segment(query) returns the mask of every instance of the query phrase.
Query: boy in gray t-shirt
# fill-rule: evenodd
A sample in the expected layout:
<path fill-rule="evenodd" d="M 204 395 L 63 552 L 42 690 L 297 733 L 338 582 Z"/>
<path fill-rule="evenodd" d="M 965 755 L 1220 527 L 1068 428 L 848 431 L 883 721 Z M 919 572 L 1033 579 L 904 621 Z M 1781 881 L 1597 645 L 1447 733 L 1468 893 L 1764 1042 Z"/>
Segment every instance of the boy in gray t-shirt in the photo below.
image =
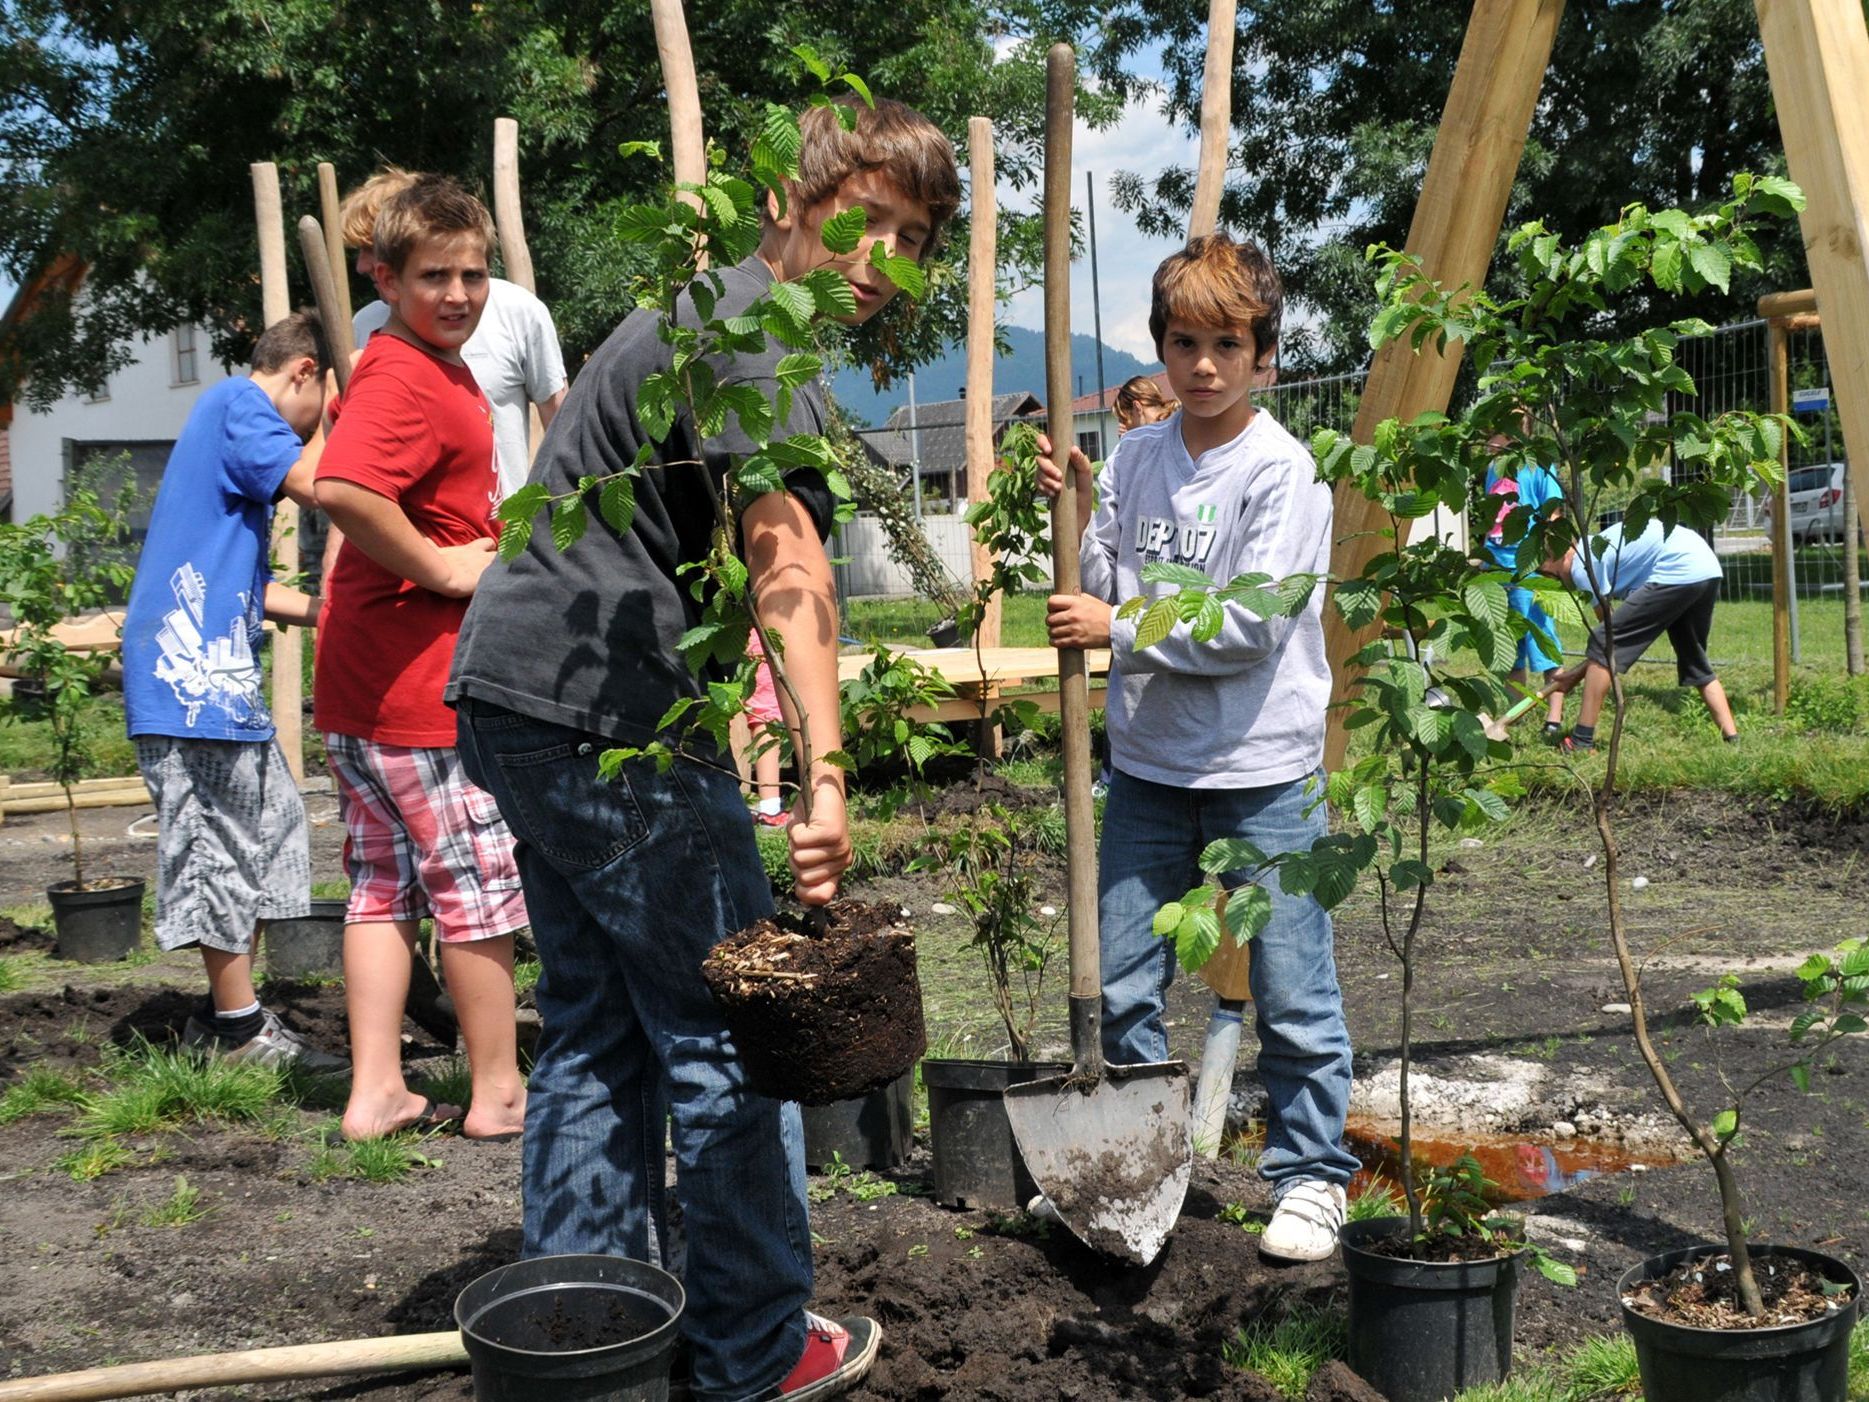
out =
<path fill-rule="evenodd" d="M 1321 622 L 1321 589 L 1294 619 L 1261 619 L 1239 604 L 1226 604 L 1220 632 L 1205 644 L 1180 631 L 1138 650 L 1135 620 L 1115 620 L 1113 604 L 1165 588 L 1142 583 L 1142 567 L 1159 561 L 1191 565 L 1219 582 L 1250 571 L 1277 578 L 1328 570 L 1332 539 L 1330 490 L 1316 481 L 1312 455 L 1250 397 L 1251 379 L 1276 346 L 1283 294 L 1276 273 L 1257 246 L 1211 235 L 1193 240 L 1155 273 L 1150 326 L 1181 407 L 1171 418 L 1129 432 L 1104 467 L 1082 546 L 1083 592 L 1050 597 L 1047 620 L 1053 645 L 1113 650 L 1107 717 L 1113 775 L 1104 815 L 1099 878 L 1104 1054 L 1115 1065 L 1166 1060 L 1169 1049 L 1161 1014 L 1176 962 L 1173 943 L 1153 934 L 1153 914 L 1202 880 L 1198 856 L 1216 838 L 1242 837 L 1269 855 L 1307 848 L 1326 831 L 1326 814 L 1310 788 L 1321 762 L 1330 683 Z M 1268 1103 L 1266 1144 L 1259 1170 L 1273 1185 L 1277 1206 L 1260 1248 L 1275 1258 L 1312 1261 L 1330 1255 L 1345 1214 L 1345 1184 L 1360 1165 L 1341 1143 L 1351 1081 L 1351 1050 L 1335 970 L 1330 918 L 1312 896 L 1292 897 L 1271 884 L 1272 918 L 1252 943 L 1251 981 Z M 1088 462 L 1071 450 L 1079 501 L 1092 499 Z M 1062 488 L 1062 472 L 1044 458 L 1040 484 L 1052 495 Z"/>

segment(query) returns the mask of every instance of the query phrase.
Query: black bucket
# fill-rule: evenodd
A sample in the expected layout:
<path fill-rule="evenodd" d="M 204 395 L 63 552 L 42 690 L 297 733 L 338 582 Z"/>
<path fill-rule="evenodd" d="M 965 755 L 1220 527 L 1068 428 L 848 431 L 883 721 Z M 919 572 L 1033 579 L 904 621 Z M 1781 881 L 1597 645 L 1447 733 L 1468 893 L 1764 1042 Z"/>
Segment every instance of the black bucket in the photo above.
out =
<path fill-rule="evenodd" d="M 1350 1367 L 1392 1402 L 1440 1402 L 1469 1388 L 1503 1379 L 1510 1372 L 1519 1253 L 1472 1262 L 1430 1263 L 1375 1254 L 1363 1248 L 1368 1244 L 1407 1236 L 1407 1218 L 1382 1218 L 1346 1224 L 1339 1236 L 1349 1285 L 1348 1360 Z"/>
<path fill-rule="evenodd" d="M 1673 1324 L 1622 1305 L 1623 1322 L 1633 1338 L 1646 1402 L 1843 1402 L 1847 1395 L 1850 1334 L 1861 1307 L 1862 1280 L 1846 1264 L 1821 1253 L 1789 1246 L 1760 1246 L 1750 1250 L 1755 1270 L 1774 1257 L 1799 1261 L 1833 1282 L 1849 1285 L 1855 1293 L 1849 1304 L 1828 1316 L 1802 1324 L 1747 1330 L 1714 1330 Z M 1649 1258 L 1622 1274 L 1617 1297 L 1625 1301 L 1636 1284 L 1664 1276 L 1683 1262 L 1696 1257 L 1724 1253 L 1724 1247 L 1700 1245 Z"/>
<path fill-rule="evenodd" d="M 905 1163 L 912 1147 L 914 1074 L 912 1069 L 893 1082 L 867 1095 L 822 1106 L 802 1106 L 805 1159 L 808 1167 L 818 1171 L 835 1160 L 856 1169 L 896 1169 Z"/>
<path fill-rule="evenodd" d="M 937 1202 L 953 1208 L 1022 1208 L 1038 1191 L 1020 1155 L 1003 1103 L 1007 1087 L 1070 1072 L 1069 1064 L 967 1060 L 925 1059 L 921 1064 L 924 1085 L 928 1092 L 933 1164 L 933 1193 Z"/>
<path fill-rule="evenodd" d="M 341 974 L 343 967 L 343 943 L 347 901 L 342 899 L 313 899 L 308 915 L 269 921 L 263 936 L 266 970 L 275 977 L 292 978 Z"/>
<path fill-rule="evenodd" d="M 142 902 L 146 884 L 141 880 L 124 880 L 100 889 L 78 890 L 73 882 L 62 882 L 47 889 L 47 897 L 52 909 L 57 942 L 53 957 L 61 960 L 84 963 L 99 963 L 122 960 L 138 949 L 141 938 Z"/>
<path fill-rule="evenodd" d="M 685 1296 L 679 1280 L 654 1266 L 626 1258 L 595 1255 L 562 1255 L 527 1259 L 493 1270 L 470 1283 L 456 1299 L 455 1317 L 472 1364 L 474 1396 L 480 1402 L 665 1402 Z"/>

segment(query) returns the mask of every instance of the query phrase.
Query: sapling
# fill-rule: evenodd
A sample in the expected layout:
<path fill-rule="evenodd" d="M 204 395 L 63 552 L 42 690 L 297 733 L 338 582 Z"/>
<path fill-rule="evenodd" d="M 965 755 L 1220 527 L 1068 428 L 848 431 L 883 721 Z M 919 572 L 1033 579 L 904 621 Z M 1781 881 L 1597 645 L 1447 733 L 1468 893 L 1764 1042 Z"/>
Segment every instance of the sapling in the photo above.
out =
<path fill-rule="evenodd" d="M 1735 175 L 1730 200 L 1703 214 L 1628 206 L 1618 220 L 1569 245 L 1538 222 L 1522 226 L 1506 240 L 1521 291 L 1510 298 L 1436 286 L 1406 254 L 1381 250 L 1383 307 L 1375 328 L 1383 338 L 1407 334 L 1416 345 L 1462 342 L 1481 372 L 1473 416 L 1490 422 L 1511 442 L 1504 461 L 1549 465 L 1564 489 L 1565 511 L 1537 522 L 1518 509 L 1503 529 L 1528 535 L 1521 555 L 1556 561 L 1573 545 L 1586 577 L 1585 602 L 1602 610 L 1606 655 L 1615 657 L 1616 639 L 1601 538 L 1591 525 L 1606 497 L 1624 498 L 1625 533 L 1632 537 L 1655 519 L 1671 530 L 1710 526 L 1725 515 L 1732 491 L 1775 481 L 1784 422 L 1742 410 L 1707 419 L 1687 408 L 1697 389 L 1675 354 L 1680 340 L 1711 333 L 1706 322 L 1685 318 L 1619 339 L 1593 336 L 1593 324 L 1613 298 L 1676 298 L 1712 287 L 1725 291 L 1734 272 L 1762 267 L 1747 225 L 1760 217 L 1788 217 L 1804 206 L 1802 193 L 1786 180 Z M 1740 1123 L 1737 1103 L 1704 1120 L 1689 1107 L 1653 1037 L 1623 908 L 1620 857 L 1613 821 L 1618 766 L 1626 714 L 1622 676 L 1610 668 L 1614 712 L 1602 779 L 1593 789 L 1593 817 L 1603 852 L 1610 932 L 1629 1002 L 1636 1045 L 1669 1110 L 1714 1171 L 1739 1302 L 1750 1317 L 1763 1317 L 1764 1307 L 1749 1256 L 1744 1201 L 1729 1156 Z M 1861 1014 L 1839 1003 L 1799 1030 L 1806 1051 L 1788 1064 L 1806 1077 L 1812 1049 L 1861 1028 Z M 1745 1013 L 1737 983 L 1723 983 L 1696 1000 L 1697 1011 L 1713 1026 L 1737 1022 Z M 1812 979 L 1834 978 L 1840 995 L 1869 968 L 1848 973 L 1857 951 L 1843 954 L 1834 976 L 1812 962 Z M 1525 581 L 1535 590 L 1559 588 L 1552 581 Z"/>
<path fill-rule="evenodd" d="M 71 839 L 74 890 L 86 890 L 82 836 L 76 814 L 75 787 L 96 762 L 86 723 L 91 705 L 115 656 L 114 650 L 74 651 L 58 634 L 58 625 L 120 600 L 134 573 L 119 552 L 127 538 L 126 499 L 107 509 L 93 490 L 78 488 L 59 511 L 17 524 L 0 525 L 0 598 L 16 625 L 5 650 L 6 659 L 21 675 L 38 683 L 38 695 L 11 697 L 7 712 L 16 719 L 45 719 L 53 746 L 48 772 L 63 791 Z"/>

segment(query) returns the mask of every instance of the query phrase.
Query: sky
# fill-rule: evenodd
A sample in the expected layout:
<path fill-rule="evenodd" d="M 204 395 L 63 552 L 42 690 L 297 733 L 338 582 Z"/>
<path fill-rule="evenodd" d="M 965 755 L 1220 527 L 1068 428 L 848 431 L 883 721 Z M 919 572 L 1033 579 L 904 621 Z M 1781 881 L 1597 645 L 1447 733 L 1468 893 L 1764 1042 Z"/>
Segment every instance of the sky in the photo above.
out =
<path fill-rule="evenodd" d="M 1096 192 L 1097 259 L 1104 342 L 1151 364 L 1160 363 L 1147 328 L 1151 274 L 1160 261 L 1181 246 L 1182 239 L 1149 237 L 1137 230 L 1133 217 L 1115 208 L 1109 191 L 1110 178 L 1120 170 L 1140 174 L 1146 182 L 1157 172 L 1175 166 L 1194 167 L 1198 156 L 1198 137 L 1177 128 L 1155 110 L 1155 98 L 1131 104 L 1120 123 L 1099 133 L 1078 122 L 1073 133 L 1073 205 L 1082 212 L 1086 172 L 1094 176 Z M 1071 330 L 1091 335 L 1094 326 L 1091 267 L 1087 254 L 1072 265 Z M 1014 325 L 1043 330 L 1043 288 L 1035 286 L 1015 296 L 1004 308 L 1005 321 Z M 1035 194 L 1020 195 L 1002 187 L 999 197 L 1007 207 L 1036 208 Z"/>

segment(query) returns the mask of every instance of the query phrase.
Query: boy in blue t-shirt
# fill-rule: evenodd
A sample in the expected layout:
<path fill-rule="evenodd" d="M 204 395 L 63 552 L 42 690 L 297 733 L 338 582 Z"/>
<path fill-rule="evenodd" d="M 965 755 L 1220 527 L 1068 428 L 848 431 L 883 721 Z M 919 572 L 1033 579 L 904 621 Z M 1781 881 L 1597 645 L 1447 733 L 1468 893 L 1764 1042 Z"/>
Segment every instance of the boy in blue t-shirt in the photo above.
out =
<path fill-rule="evenodd" d="M 316 313 L 290 315 L 265 331 L 255 347 L 252 373 L 216 384 L 198 400 L 167 463 L 128 605 L 122 640 L 126 720 L 159 817 L 157 941 L 163 950 L 200 946 L 210 988 L 210 1003 L 186 1023 L 184 1041 L 214 1054 L 266 1064 L 296 1062 L 315 1070 L 342 1070 L 343 1060 L 317 1052 L 259 1004 L 252 977 L 253 948 L 262 921 L 306 915 L 309 908 L 310 864 L 304 808 L 265 704 L 259 646 L 262 618 L 313 627 L 322 601 L 271 581 L 268 543 L 274 505 L 283 495 L 312 506 L 314 454 L 305 449 L 321 421 L 329 357 Z"/>
<path fill-rule="evenodd" d="M 1526 463 L 1510 474 L 1502 473 L 1496 463 L 1489 465 L 1484 489 L 1496 512 L 1483 546 L 1498 566 L 1519 575 L 1518 552 L 1530 525 L 1507 542 L 1505 532 L 1509 516 L 1518 507 L 1530 508 L 1532 522 L 1542 518 L 1550 506 L 1563 503 L 1563 491 L 1556 477 L 1544 466 Z M 1529 588 L 1509 587 L 1509 607 L 1535 627 L 1520 639 L 1510 680 L 1523 688 L 1542 688 L 1562 659 L 1547 654 L 1542 643 L 1557 640 L 1555 625 Z M 1550 696 L 1543 737 L 1547 743 L 1557 743 L 1561 735 L 1564 695 L 1555 691 Z M 1501 434 L 1488 443 L 1494 455 L 1503 452 L 1509 441 Z"/>
<path fill-rule="evenodd" d="M 1664 631 L 1675 649 L 1679 684 L 1698 688 L 1726 743 L 1738 742 L 1734 715 L 1706 652 L 1711 622 L 1723 575 L 1716 553 L 1701 535 L 1682 525 L 1668 531 L 1659 520 L 1651 520 L 1639 535 L 1626 539 L 1623 522 L 1585 535 L 1576 545 L 1543 563 L 1541 569 L 1595 599 L 1599 616 L 1615 623 L 1615 670 L 1625 673 Z M 1612 683 L 1604 626 L 1600 625 L 1590 633 L 1586 663 L 1560 674 L 1554 685 L 1561 696 L 1582 680 L 1583 690 L 1577 723 L 1562 744 L 1567 751 L 1594 750 L 1595 726 Z M 1594 594 L 1584 551 L 1591 551 L 1600 594 Z M 1611 600 L 1625 600 L 1611 615 Z"/>

